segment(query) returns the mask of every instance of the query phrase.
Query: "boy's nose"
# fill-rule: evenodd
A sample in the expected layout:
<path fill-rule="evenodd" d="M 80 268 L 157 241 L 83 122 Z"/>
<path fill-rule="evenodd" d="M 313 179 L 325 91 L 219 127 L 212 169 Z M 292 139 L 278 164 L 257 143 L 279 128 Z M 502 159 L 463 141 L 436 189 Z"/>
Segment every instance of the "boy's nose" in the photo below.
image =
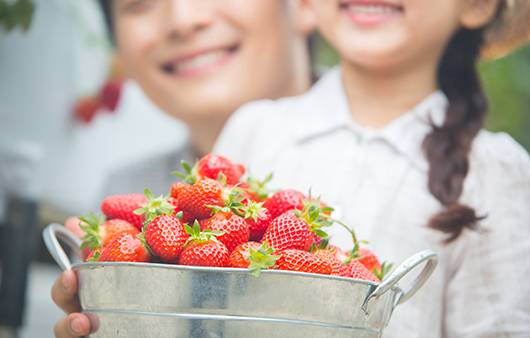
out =
<path fill-rule="evenodd" d="M 171 38 L 186 38 L 196 32 L 206 28 L 212 23 L 215 13 L 215 7 L 211 0 L 168 0 L 168 8 L 166 14 L 168 16 L 167 25 L 167 29 Z"/>

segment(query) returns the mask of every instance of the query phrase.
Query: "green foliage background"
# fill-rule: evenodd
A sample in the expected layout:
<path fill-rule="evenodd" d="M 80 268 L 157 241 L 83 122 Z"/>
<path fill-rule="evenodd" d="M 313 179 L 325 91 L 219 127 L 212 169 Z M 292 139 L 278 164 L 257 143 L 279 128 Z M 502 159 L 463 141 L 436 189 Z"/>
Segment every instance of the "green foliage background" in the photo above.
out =
<path fill-rule="evenodd" d="M 478 68 L 484 88 L 489 100 L 489 110 L 485 128 L 493 132 L 503 131 L 508 133 L 528 150 L 530 150 L 530 44 L 501 59 L 493 60 L 480 60 Z M 330 66 L 336 65 L 339 61 L 338 55 L 320 36 L 316 36 L 314 49 L 315 53 L 315 64 Z"/>

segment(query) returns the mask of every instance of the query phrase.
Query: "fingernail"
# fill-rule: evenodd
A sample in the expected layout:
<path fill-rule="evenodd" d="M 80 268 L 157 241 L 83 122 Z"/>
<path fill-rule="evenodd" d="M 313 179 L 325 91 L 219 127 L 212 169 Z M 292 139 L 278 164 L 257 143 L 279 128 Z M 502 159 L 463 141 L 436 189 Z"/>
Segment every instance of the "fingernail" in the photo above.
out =
<path fill-rule="evenodd" d="M 63 274 L 61 278 L 61 282 L 64 288 L 68 289 L 70 285 L 70 282 L 68 276 L 65 274 Z"/>
<path fill-rule="evenodd" d="M 73 332 L 77 334 L 81 334 L 82 332 L 82 330 L 79 319 L 77 318 L 75 318 L 71 323 L 71 328 Z"/>

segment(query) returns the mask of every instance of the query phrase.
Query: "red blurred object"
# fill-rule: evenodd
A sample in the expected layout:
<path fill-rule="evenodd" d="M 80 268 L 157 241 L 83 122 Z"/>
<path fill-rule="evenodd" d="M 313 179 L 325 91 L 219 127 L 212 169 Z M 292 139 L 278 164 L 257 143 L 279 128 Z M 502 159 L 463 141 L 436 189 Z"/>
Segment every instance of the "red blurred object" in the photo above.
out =
<path fill-rule="evenodd" d="M 74 112 L 76 117 L 77 118 L 84 123 L 89 123 L 93 118 L 99 108 L 99 104 L 96 98 L 91 97 L 89 98 L 84 98 L 77 102 L 74 108 Z"/>
<path fill-rule="evenodd" d="M 106 82 L 101 91 L 100 98 L 100 102 L 101 106 L 107 108 L 110 112 L 114 112 L 117 107 L 121 94 L 122 84 L 121 80 L 111 80 Z"/>

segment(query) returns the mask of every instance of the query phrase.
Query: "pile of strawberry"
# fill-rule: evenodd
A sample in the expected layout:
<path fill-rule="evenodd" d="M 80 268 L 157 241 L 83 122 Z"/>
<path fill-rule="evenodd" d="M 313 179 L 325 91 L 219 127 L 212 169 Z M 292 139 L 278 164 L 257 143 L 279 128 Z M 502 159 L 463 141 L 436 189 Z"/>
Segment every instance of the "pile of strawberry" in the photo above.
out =
<path fill-rule="evenodd" d="M 392 266 L 380 265 L 377 258 L 370 250 L 361 249 L 353 231 L 349 229 L 354 239 L 355 247 L 350 253 L 328 244 L 327 235 L 323 229 L 335 222 L 330 215 L 333 210 L 318 199 L 294 190 L 282 190 L 271 193 L 265 185 L 271 179 L 272 173 L 263 183 L 251 177 L 241 181 L 246 169 L 242 166 L 216 154 L 210 154 L 198 161 L 193 168 L 184 161 L 183 166 L 187 174 L 175 173 L 184 180 L 171 186 L 169 196 L 156 198 L 147 188 L 144 195 L 134 194 L 107 197 L 100 206 L 108 221 L 91 214 L 81 218 L 80 226 L 86 233 L 82 247 L 89 262 L 123 261 L 130 262 L 152 262 L 196 266 L 249 268 L 257 277 L 263 269 L 275 269 L 340 276 L 379 282 Z"/>

